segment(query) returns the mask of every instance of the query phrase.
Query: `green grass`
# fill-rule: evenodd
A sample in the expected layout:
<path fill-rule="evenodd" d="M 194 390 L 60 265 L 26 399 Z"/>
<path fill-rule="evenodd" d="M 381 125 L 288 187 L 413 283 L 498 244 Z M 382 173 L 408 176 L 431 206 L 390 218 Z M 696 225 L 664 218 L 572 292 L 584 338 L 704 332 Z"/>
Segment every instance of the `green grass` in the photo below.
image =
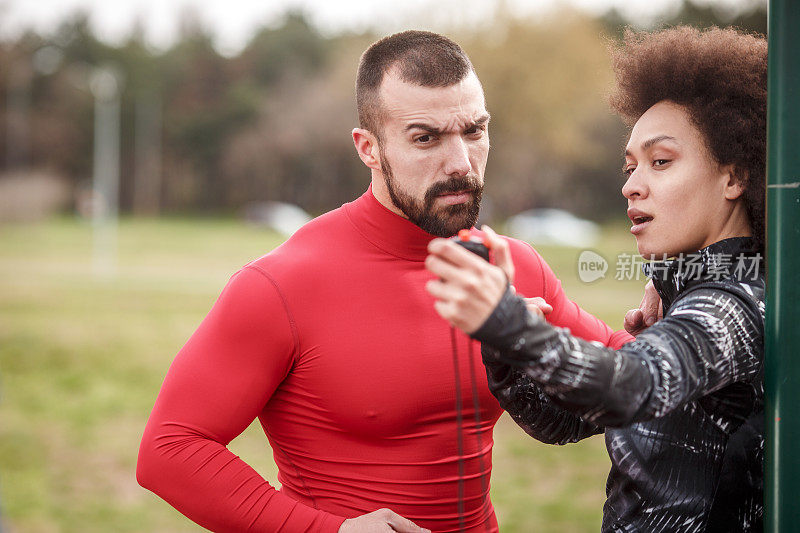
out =
<path fill-rule="evenodd" d="M 170 532 L 202 530 L 137 484 L 134 473 L 137 450 L 144 424 L 171 359 L 207 312 L 229 276 L 245 263 L 279 244 L 277 235 L 227 220 L 123 220 L 119 227 L 117 266 L 114 276 L 93 275 L 91 226 L 77 220 L 63 219 L 40 224 L 0 226 L 0 501 L 3 523 L 13 533 L 42 532 Z M 601 437 L 567 447 L 549 447 L 533 441 L 504 416 L 496 430 L 492 496 L 504 531 L 545 532 L 598 531 L 608 462 Z M 576 279 L 577 249 L 539 248 L 574 300 L 619 329 L 623 311 L 638 304 L 642 282 L 614 282 L 613 258 L 619 251 L 631 251 L 632 240 L 621 228 L 608 228 L 598 248 L 612 263 L 606 279 L 586 285 Z M 276 473 L 265 436 L 255 424 L 231 444 L 231 448 L 274 484 Z"/>

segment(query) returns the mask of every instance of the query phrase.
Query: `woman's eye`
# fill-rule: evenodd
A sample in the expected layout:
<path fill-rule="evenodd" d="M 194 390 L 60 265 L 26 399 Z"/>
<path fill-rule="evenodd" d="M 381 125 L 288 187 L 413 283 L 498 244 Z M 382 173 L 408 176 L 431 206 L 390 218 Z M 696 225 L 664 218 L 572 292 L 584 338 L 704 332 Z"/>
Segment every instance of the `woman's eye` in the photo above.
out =
<path fill-rule="evenodd" d="M 636 167 L 632 166 L 631 167 L 627 167 L 622 170 L 624 176 L 628 177 L 632 174 Z"/>
<path fill-rule="evenodd" d="M 653 161 L 653 165 L 656 166 L 662 166 L 667 164 L 671 161 L 670 160 L 662 159 L 657 159 Z"/>

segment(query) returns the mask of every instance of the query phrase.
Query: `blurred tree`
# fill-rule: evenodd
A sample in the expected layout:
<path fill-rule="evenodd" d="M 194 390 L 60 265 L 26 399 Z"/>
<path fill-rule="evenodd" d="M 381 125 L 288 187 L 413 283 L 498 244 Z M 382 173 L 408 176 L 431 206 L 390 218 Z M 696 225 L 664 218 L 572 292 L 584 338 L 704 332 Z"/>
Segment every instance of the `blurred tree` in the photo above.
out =
<path fill-rule="evenodd" d="M 311 83 L 324 64 L 328 43 L 299 15 L 290 13 L 279 27 L 261 29 L 238 57 L 226 59 L 216 53 L 209 33 L 198 25 L 187 25 L 182 41 L 166 54 L 164 61 L 167 137 L 166 148 L 174 158 L 166 161 L 173 184 L 178 186 L 171 190 L 170 202 L 173 207 L 211 209 L 236 207 L 245 201 L 235 179 L 223 169 L 224 152 L 235 138 L 246 128 L 252 125 L 281 94 L 292 97 L 296 94 L 294 87 Z M 273 127 L 273 134 L 262 138 L 263 145 L 259 151 L 266 149 L 280 130 Z M 272 199 L 296 200 L 291 195 Z M 242 161 L 239 166 L 247 166 L 249 161 Z M 248 181 L 254 184 L 252 176 Z"/>
<path fill-rule="evenodd" d="M 681 9 L 671 18 L 663 22 L 662 26 L 671 26 L 682 24 L 698 27 L 725 26 L 734 25 L 744 30 L 757 32 L 766 35 L 767 29 L 766 19 L 767 9 L 767 0 L 745 0 L 737 6 L 724 7 L 711 4 L 702 5 L 692 0 L 685 0 L 682 4 Z"/>
<path fill-rule="evenodd" d="M 166 165 L 170 179 L 166 200 L 171 207 L 186 210 L 194 208 L 206 211 L 220 207 L 220 200 L 224 198 L 225 184 L 218 176 L 217 162 L 224 139 L 243 121 L 248 118 L 248 109 L 235 108 L 230 101 L 231 82 L 229 61 L 217 53 L 213 46 L 211 34 L 203 27 L 187 19 L 183 24 L 182 39 L 162 57 L 160 74 L 164 83 L 165 99 L 165 146 L 167 150 Z"/>
<path fill-rule="evenodd" d="M 87 13 L 77 11 L 47 37 L 28 32 L 10 42 L 0 42 L 0 94 L 2 98 L 0 140 L 3 169 L 22 165 L 46 169 L 79 184 L 92 176 L 93 109 L 88 80 L 96 67 L 113 65 L 125 80 L 122 96 L 122 133 L 121 206 L 123 210 L 181 212 L 231 212 L 254 200 L 278 200 L 296 203 L 316 214 L 337 206 L 363 191 L 370 177 L 352 148 L 350 129 L 357 124 L 353 86 L 359 55 L 377 36 L 371 34 L 322 36 L 299 11 L 288 13 L 276 23 L 260 29 L 236 57 L 221 56 L 214 47 L 212 36 L 194 11 L 184 11 L 178 41 L 163 53 L 147 47 L 140 23 L 124 43 L 114 46 L 99 41 L 92 33 Z M 598 220 L 621 212 L 621 152 L 626 130 L 610 112 L 604 99 L 612 81 L 606 44 L 629 23 L 624 12 L 613 11 L 600 18 L 565 9 L 537 19 L 515 19 L 502 2 L 493 21 L 451 33 L 471 56 L 485 89 L 492 120 L 486 194 L 497 220 L 533 206 L 557 206 Z M 748 0 L 733 12 L 688 1 L 667 22 L 702 26 L 734 24 L 755 31 L 766 31 L 766 0 Z"/>
<path fill-rule="evenodd" d="M 703 28 L 713 26 L 735 26 L 747 31 L 756 32 L 766 35 L 767 31 L 767 0 L 741 0 L 738 4 L 724 6 L 707 3 L 700 3 L 693 0 L 683 0 L 678 10 L 668 17 L 659 17 L 655 26 L 660 27 L 673 26 L 682 24 Z M 600 18 L 607 28 L 617 36 L 621 35 L 626 26 L 642 26 L 629 18 L 626 12 L 613 8 Z M 650 29 L 648 26 L 640 29 Z"/>
<path fill-rule="evenodd" d="M 301 76 L 311 76 L 324 65 L 330 43 L 312 27 L 301 12 L 292 11 L 286 14 L 281 25 L 273 28 L 263 28 L 256 33 L 236 60 L 240 76 L 250 78 L 258 86 L 269 86 L 275 84 L 289 71 L 294 71 Z"/>
<path fill-rule="evenodd" d="M 312 212 L 319 213 L 348 201 L 364 191 L 369 181 L 369 174 L 355 154 L 350 135 L 351 129 L 357 125 L 353 87 L 359 53 L 374 40 L 374 36 L 345 36 L 330 40 L 325 65 L 312 77 L 300 76 L 294 71 L 284 73 L 278 84 L 271 88 L 256 123 L 228 142 L 223 173 L 234 184 L 234 203 L 240 205 L 246 201 L 275 199 L 293 202 Z"/>
<path fill-rule="evenodd" d="M 541 206 L 556 206 L 597 218 L 608 211 L 610 203 L 619 199 L 619 166 L 617 160 L 623 132 L 621 123 L 609 114 L 604 98 L 612 80 L 608 55 L 600 24 L 587 16 L 574 11 L 559 11 L 535 20 L 518 20 L 502 16 L 495 26 L 487 26 L 477 38 L 463 40 L 484 85 L 492 118 L 490 132 L 492 146 L 487 174 L 487 193 L 493 200 L 493 216 L 501 219 L 525 209 Z"/>
<path fill-rule="evenodd" d="M 145 42 L 143 25 L 139 22 L 134 25 L 133 31 L 119 51 L 121 69 L 126 73 L 126 85 L 124 94 L 122 122 L 123 126 L 122 146 L 127 148 L 123 154 L 123 164 L 121 196 L 122 208 L 138 214 L 156 214 L 160 210 L 162 191 L 162 173 L 161 166 L 163 131 L 161 118 L 164 84 L 160 71 L 162 59 L 151 51 Z"/>

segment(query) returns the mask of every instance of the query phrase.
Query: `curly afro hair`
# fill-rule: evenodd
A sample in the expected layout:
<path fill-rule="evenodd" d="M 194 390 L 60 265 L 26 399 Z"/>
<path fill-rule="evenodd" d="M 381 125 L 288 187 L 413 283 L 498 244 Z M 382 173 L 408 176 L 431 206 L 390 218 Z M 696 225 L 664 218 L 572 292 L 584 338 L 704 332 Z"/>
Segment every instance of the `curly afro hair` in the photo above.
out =
<path fill-rule="evenodd" d="M 731 28 L 699 30 L 691 27 L 680 26 L 655 32 L 637 32 L 626 30 L 622 42 L 612 50 L 612 59 L 617 85 L 610 98 L 610 104 L 630 127 L 652 106 L 663 100 L 671 101 L 683 107 L 704 137 L 711 154 L 720 165 L 733 165 L 736 178 L 744 184 L 743 196 L 757 249 L 764 251 L 765 205 L 767 73 L 767 42 L 762 36 L 746 34 Z"/>

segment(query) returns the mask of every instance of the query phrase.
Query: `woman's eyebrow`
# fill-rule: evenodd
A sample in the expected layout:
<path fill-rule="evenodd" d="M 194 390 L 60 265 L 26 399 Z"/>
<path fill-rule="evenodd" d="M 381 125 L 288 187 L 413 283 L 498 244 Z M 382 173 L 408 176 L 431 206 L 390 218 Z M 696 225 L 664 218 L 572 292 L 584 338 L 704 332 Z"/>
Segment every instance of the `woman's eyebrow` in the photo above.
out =
<path fill-rule="evenodd" d="M 654 145 L 660 142 L 665 141 L 670 141 L 677 142 L 677 139 L 671 136 L 665 135 L 658 135 L 644 141 L 641 145 L 641 150 L 646 150 L 650 148 Z M 625 156 L 630 156 L 631 152 L 626 148 L 623 154 Z"/>

